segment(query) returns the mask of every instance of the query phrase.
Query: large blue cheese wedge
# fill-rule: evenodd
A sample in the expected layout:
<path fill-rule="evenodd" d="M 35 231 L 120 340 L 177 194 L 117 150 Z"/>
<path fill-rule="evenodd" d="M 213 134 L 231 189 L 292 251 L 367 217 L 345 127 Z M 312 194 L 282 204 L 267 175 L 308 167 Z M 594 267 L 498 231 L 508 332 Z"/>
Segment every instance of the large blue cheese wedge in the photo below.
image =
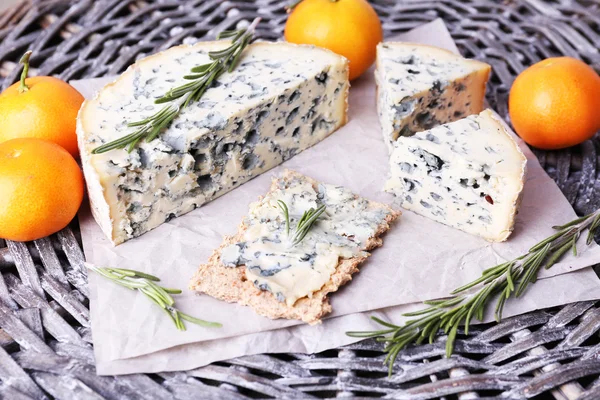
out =
<path fill-rule="evenodd" d="M 506 240 L 512 232 L 524 184 L 526 169 L 526 158 L 505 128 L 504 124 L 494 116 L 489 109 L 479 114 L 406 137 L 400 137 L 395 144 L 390 161 L 390 175 L 384 189 L 400 198 L 402 207 L 439 222 L 494 242 Z"/>
<path fill-rule="evenodd" d="M 409 136 L 440 124 L 451 122 L 482 111 L 486 85 L 490 71 L 490 65 L 474 60 L 470 60 L 440 48 L 410 43 L 388 42 L 377 45 L 377 66 L 375 75 L 378 87 L 377 106 L 384 139 L 391 152 L 393 142 L 400 136 Z"/>
<path fill-rule="evenodd" d="M 154 140 L 148 143 L 143 141 L 129 154 L 125 149 L 92 155 L 92 149 L 130 133 L 136 128 L 127 127 L 127 123 L 142 120 L 156 113 L 163 106 L 153 101 L 173 88 L 187 82 L 183 77 L 194 67 L 210 62 L 208 52 L 228 47 L 228 42 L 203 42 L 192 46 L 178 46 L 138 61 L 113 83 L 106 86 L 93 99 L 85 101 L 78 116 L 77 129 L 80 151 L 94 217 L 114 245 L 138 236 L 175 217 L 182 215 L 227 192 L 322 140 L 346 122 L 348 84 L 348 64 L 346 59 L 324 49 L 283 43 L 257 43 L 249 46 L 234 71 L 221 76 L 199 101 L 191 104 Z"/>
<path fill-rule="evenodd" d="M 361 198 L 343 187 L 317 182 L 306 176 L 287 170 L 282 177 L 274 180 L 270 191 L 257 202 L 251 204 L 249 212 L 235 236 L 225 238 L 223 245 L 213 253 L 207 264 L 201 265 L 191 284 L 192 289 L 226 301 L 251 306 L 258 314 L 273 318 L 299 319 L 308 323 L 317 323 L 323 315 L 331 311 L 327 296 L 351 279 L 352 274 L 358 271 L 358 265 L 369 256 L 368 251 L 382 245 L 381 235 L 389 229 L 390 223 L 401 214 L 387 206 Z M 305 211 L 326 207 L 301 242 L 295 242 L 296 225 Z M 279 202 L 284 202 L 288 210 L 289 226 L 282 210 Z"/>

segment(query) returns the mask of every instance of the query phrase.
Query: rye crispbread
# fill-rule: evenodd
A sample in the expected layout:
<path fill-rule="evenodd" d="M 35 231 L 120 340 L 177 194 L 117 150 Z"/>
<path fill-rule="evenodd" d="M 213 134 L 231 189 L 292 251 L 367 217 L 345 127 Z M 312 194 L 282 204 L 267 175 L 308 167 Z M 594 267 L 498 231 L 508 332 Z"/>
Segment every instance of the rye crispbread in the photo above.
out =
<path fill-rule="evenodd" d="M 310 324 L 320 323 L 320 318 L 332 310 L 327 295 L 338 290 L 338 288 L 352 279 L 352 274 L 358 272 L 358 265 L 367 259 L 369 255 L 368 251 L 381 246 L 383 242 L 379 236 L 389 230 L 391 224 L 401 213 L 386 205 L 373 202 L 369 202 L 371 206 L 380 207 L 388 213 L 378 227 L 374 236 L 369 238 L 361 252 L 349 259 L 340 259 L 335 271 L 328 282 L 319 290 L 313 293 L 311 297 L 304 297 L 297 300 L 293 306 L 289 306 L 284 302 L 279 302 L 271 292 L 261 290 L 246 278 L 246 269 L 243 265 L 236 267 L 224 267 L 221 261 L 221 250 L 228 245 L 244 241 L 244 236 L 247 226 L 242 222 L 235 236 L 226 236 L 222 245 L 214 251 L 206 264 L 201 265 L 192 280 L 190 286 L 192 290 L 229 302 L 252 307 L 256 313 L 272 319 L 284 318 L 289 319 L 298 319 Z M 281 181 L 288 181 L 294 178 L 302 178 L 317 188 L 319 182 L 294 171 L 286 170 L 282 177 L 274 179 L 270 191 L 278 189 Z"/>

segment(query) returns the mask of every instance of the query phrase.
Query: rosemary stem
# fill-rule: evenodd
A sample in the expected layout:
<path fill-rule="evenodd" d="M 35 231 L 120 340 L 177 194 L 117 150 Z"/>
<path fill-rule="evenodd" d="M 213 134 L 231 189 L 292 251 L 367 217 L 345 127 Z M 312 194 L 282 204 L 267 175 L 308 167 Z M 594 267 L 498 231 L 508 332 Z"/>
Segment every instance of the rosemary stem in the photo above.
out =
<path fill-rule="evenodd" d="M 257 26 L 261 21 L 263 19 L 260 17 L 256 17 L 248 27 L 246 31 L 246 34 L 253 35 Z"/>

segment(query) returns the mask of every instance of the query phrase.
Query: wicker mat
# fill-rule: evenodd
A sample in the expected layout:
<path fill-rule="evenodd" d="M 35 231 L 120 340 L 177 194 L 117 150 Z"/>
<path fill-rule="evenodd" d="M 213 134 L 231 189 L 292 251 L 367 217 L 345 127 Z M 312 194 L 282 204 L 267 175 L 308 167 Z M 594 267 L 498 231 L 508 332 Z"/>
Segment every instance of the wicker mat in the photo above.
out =
<path fill-rule="evenodd" d="M 413 346 L 401 352 L 395 375 L 388 380 L 380 344 L 368 341 L 314 355 L 292 354 L 247 356 L 182 373 L 99 377 L 95 374 L 89 318 L 86 278 L 77 225 L 52 236 L 30 243 L 0 242 L 0 397 L 10 399 L 35 398 L 85 399 L 296 398 L 307 397 L 466 398 L 492 397 L 515 398 L 600 399 L 600 303 L 586 302 L 514 317 L 499 324 L 479 326 L 468 336 L 459 334 L 453 358 L 444 359 L 444 338 L 431 345 Z M 0 14 L 0 89 L 18 80 L 17 60 L 26 49 L 33 49 L 32 74 L 55 75 L 65 80 L 98 77 L 121 72 L 136 59 L 180 43 L 213 37 L 217 32 L 259 15 L 263 18 L 258 34 L 267 40 L 281 37 L 286 17 L 282 1 L 159 0 L 39 0 L 25 3 Z M 567 55 L 581 58 L 600 71 L 600 3 L 596 0 L 523 0 L 485 1 L 481 0 L 405 1 L 372 1 L 384 24 L 385 35 L 402 32 L 439 17 L 443 18 L 463 55 L 489 62 L 494 68 L 486 99 L 502 116 L 507 117 L 507 93 L 516 74 L 526 66 L 549 56 Z M 538 159 L 580 215 L 600 208 L 599 156 L 600 140 L 599 136 L 572 149 L 550 152 L 535 151 Z"/>

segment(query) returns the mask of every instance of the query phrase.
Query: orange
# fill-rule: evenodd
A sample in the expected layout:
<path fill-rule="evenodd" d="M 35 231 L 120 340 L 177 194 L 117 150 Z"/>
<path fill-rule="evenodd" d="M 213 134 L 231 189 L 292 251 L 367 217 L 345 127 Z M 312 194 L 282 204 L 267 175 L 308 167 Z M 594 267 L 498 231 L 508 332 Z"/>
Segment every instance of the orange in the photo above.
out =
<path fill-rule="evenodd" d="M 515 80 L 509 94 L 509 112 L 512 124 L 521 138 L 531 145 L 543 149 L 560 149 L 578 144 L 592 137 L 600 128 L 600 77 L 592 68 L 581 61 L 570 57 L 559 57 L 544 60 L 533 65 L 522 72 Z"/>
<path fill-rule="evenodd" d="M 78 157 L 78 151 L 76 133 L 76 119 L 78 111 L 84 99 L 78 91 L 63 81 L 54 77 L 42 76 L 30 78 L 26 78 L 28 70 L 28 58 L 30 53 L 26 53 L 22 60 L 25 65 L 22 77 L 22 82 L 17 82 L 5 90 L 0 96 L 0 142 L 16 138 L 30 137 L 49 140 L 61 146 L 71 153 L 74 157 Z M 26 87 L 24 91 L 20 90 L 22 84 Z"/>
<path fill-rule="evenodd" d="M 0 144 L 0 238 L 16 241 L 28 241 L 45 237 L 62 229 L 74 218 L 82 201 L 84 190 L 84 182 L 82 173 L 75 159 L 62 147 L 50 141 L 32 138 L 11 139 Z"/>
<path fill-rule="evenodd" d="M 303 0 L 293 9 L 286 23 L 284 34 L 287 41 L 299 44 L 311 44 L 328 49 L 347 58 L 349 62 L 350 73 L 349 78 L 354 79 L 358 77 L 372 65 L 376 56 L 376 45 L 383 40 L 383 33 L 381 23 L 376 13 L 369 3 L 365 0 Z"/>

